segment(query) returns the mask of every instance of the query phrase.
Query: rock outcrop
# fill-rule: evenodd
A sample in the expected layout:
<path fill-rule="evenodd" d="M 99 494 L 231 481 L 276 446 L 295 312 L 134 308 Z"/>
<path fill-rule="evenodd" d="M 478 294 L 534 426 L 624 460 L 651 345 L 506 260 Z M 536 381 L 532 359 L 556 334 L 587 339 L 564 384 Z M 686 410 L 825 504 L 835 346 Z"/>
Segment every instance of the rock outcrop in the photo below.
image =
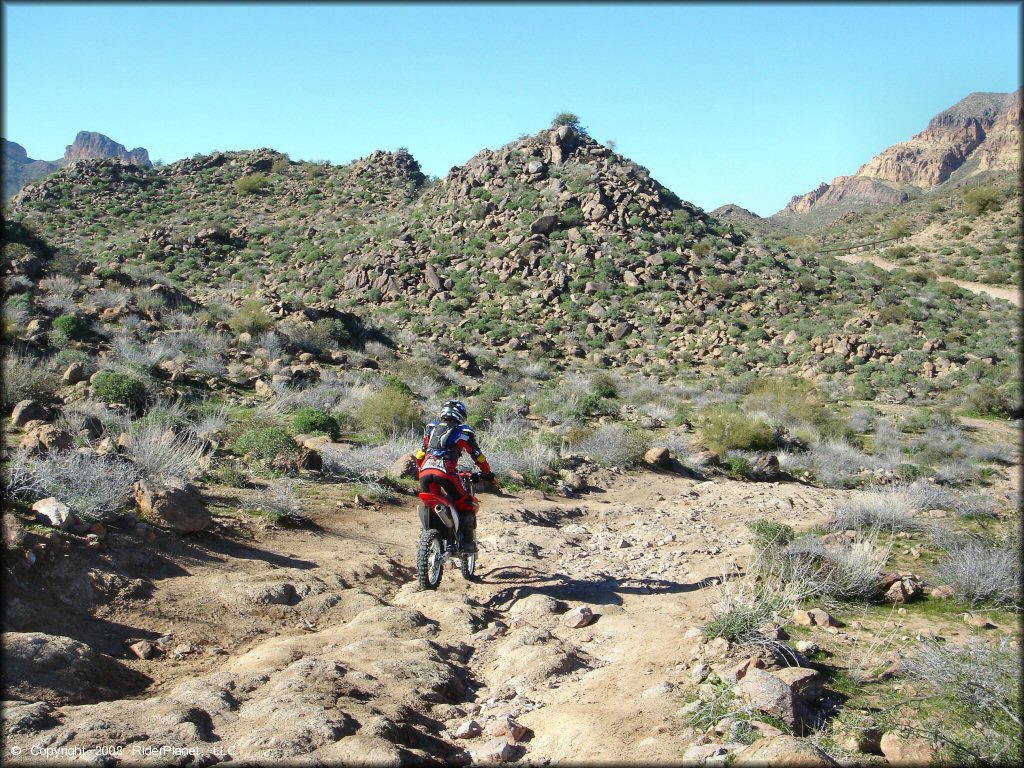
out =
<path fill-rule="evenodd" d="M 83 131 L 78 133 L 74 142 L 67 146 L 63 158 L 54 161 L 38 160 L 29 157 L 24 146 L 6 139 L 2 139 L 3 163 L 3 199 L 11 199 L 29 182 L 46 177 L 75 162 L 88 159 L 115 159 L 144 168 L 152 167 L 147 150 L 140 147 L 129 150 L 101 133 Z"/>
<path fill-rule="evenodd" d="M 929 190 L 949 181 L 961 181 L 983 171 L 1016 171 L 1020 166 L 1021 90 L 1014 93 L 974 93 L 933 118 L 925 129 L 907 141 L 893 145 L 865 164 L 853 175 L 836 177 L 831 184 L 823 183 L 811 192 L 793 197 L 789 204 L 771 219 L 784 222 L 795 216 L 831 209 L 837 218 L 848 210 L 851 204 L 898 204 L 907 201 L 915 190 Z"/>
<path fill-rule="evenodd" d="M 151 166 L 147 149 L 138 147 L 129 151 L 121 144 L 98 132 L 82 131 L 77 134 L 73 143 L 66 147 L 63 161 L 66 165 L 83 159 L 116 158 L 145 167 Z"/>

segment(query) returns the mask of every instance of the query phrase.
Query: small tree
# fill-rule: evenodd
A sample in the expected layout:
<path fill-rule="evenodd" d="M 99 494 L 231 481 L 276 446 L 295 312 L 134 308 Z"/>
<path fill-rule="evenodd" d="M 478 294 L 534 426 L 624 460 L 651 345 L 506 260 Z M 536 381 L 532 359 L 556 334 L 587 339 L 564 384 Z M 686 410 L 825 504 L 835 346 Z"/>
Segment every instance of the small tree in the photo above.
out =
<path fill-rule="evenodd" d="M 576 114 L 569 112 L 561 112 L 556 115 L 552 122 L 552 127 L 568 126 L 582 134 L 586 133 L 586 128 L 581 125 L 580 119 Z"/>
<path fill-rule="evenodd" d="M 262 174 L 252 174 L 244 176 L 237 180 L 236 185 L 236 189 L 240 194 L 251 195 L 255 195 L 260 193 L 267 187 L 269 183 L 266 177 Z"/>

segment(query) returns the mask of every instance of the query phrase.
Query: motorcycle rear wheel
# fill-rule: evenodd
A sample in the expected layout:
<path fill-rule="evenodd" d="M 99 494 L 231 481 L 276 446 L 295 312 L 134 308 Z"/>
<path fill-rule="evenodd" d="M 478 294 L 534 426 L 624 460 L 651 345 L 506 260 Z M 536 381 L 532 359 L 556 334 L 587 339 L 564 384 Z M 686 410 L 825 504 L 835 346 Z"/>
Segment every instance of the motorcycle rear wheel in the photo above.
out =
<path fill-rule="evenodd" d="M 443 572 L 443 544 L 437 530 L 429 529 L 422 532 L 417 555 L 417 574 L 420 591 L 438 588 Z"/>

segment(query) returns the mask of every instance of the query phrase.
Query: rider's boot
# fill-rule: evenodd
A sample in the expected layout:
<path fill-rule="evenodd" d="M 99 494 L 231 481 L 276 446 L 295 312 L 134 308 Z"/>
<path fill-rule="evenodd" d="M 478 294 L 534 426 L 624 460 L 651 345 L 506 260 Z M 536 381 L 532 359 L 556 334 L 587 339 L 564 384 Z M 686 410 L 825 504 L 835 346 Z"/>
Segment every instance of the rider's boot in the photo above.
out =
<path fill-rule="evenodd" d="M 472 513 L 464 514 L 463 521 L 462 537 L 463 539 L 463 551 L 468 554 L 473 554 L 478 552 L 476 541 L 476 515 Z"/>

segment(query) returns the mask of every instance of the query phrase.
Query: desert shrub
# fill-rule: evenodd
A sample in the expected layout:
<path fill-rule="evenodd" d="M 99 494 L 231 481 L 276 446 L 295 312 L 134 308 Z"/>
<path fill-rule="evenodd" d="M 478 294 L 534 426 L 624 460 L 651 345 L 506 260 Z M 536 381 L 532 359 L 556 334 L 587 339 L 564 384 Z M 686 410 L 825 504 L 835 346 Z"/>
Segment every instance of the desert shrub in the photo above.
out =
<path fill-rule="evenodd" d="M 91 521 L 110 519 L 123 509 L 132 496 L 132 486 L 138 478 L 138 471 L 135 466 L 119 459 L 71 451 L 53 451 L 42 457 L 29 460 L 28 469 L 37 479 L 37 486 L 42 495 L 54 497 L 66 505 L 82 520 Z"/>
<path fill-rule="evenodd" d="M 572 446 L 573 450 L 587 456 L 600 465 L 607 467 L 627 467 L 639 464 L 644 454 L 650 448 L 650 436 L 646 431 L 628 427 L 622 424 L 602 424 L 590 434 Z"/>
<path fill-rule="evenodd" d="M 55 402 L 60 385 L 60 376 L 47 368 L 38 358 L 16 353 L 5 356 L 2 361 L 2 397 L 4 410 L 8 410 L 22 400 L 31 399 L 43 402 Z"/>
<path fill-rule="evenodd" d="M 971 385 L 966 389 L 963 404 L 966 413 L 973 416 L 993 418 L 1009 418 L 1014 410 L 1014 404 L 1008 394 L 1002 389 L 991 382 L 983 381 Z"/>
<path fill-rule="evenodd" d="M 983 542 L 967 542 L 950 550 L 936 568 L 936 578 L 954 587 L 956 596 L 973 605 L 984 603 L 1001 606 L 1020 606 L 1020 575 L 1019 552 L 1017 547 L 993 547 Z"/>
<path fill-rule="evenodd" d="M 358 408 L 357 419 L 364 429 L 372 433 L 381 435 L 404 432 L 417 428 L 423 424 L 422 412 L 407 386 L 400 387 L 394 384 L 390 384 L 365 398 Z"/>
<path fill-rule="evenodd" d="M 265 517 L 274 524 L 299 525 L 308 521 L 302 502 L 295 490 L 294 483 L 287 481 L 273 482 L 254 499 L 247 499 L 241 507 L 248 512 L 261 515 Z"/>
<path fill-rule="evenodd" d="M 752 543 L 756 551 L 761 551 L 782 548 L 793 541 L 795 534 L 793 528 L 786 524 L 762 518 L 755 521 L 747 521 L 746 526 L 754 534 Z"/>
<path fill-rule="evenodd" d="M 604 398 L 613 399 L 619 397 L 618 388 L 614 380 L 608 373 L 600 372 L 591 377 L 590 388 L 592 393 L 600 398 Z"/>
<path fill-rule="evenodd" d="M 328 472 L 353 481 L 368 481 L 383 476 L 399 458 L 416 450 L 423 438 L 416 430 L 403 433 L 393 433 L 380 442 L 372 445 L 355 445 L 344 448 L 326 446 L 320 451 L 323 459 L 324 469 Z"/>
<path fill-rule="evenodd" d="M 271 462 L 278 458 L 294 456 L 298 453 L 298 447 L 287 431 L 281 427 L 271 426 L 260 428 L 251 429 L 242 433 L 234 442 L 233 451 L 239 455 L 246 455 L 263 462 Z"/>
<path fill-rule="evenodd" d="M 87 338 L 90 333 L 90 328 L 88 323 L 82 318 L 72 314 L 65 314 L 54 319 L 51 326 L 69 340 L 81 340 Z"/>
<path fill-rule="evenodd" d="M 941 745 L 940 762 L 947 764 L 1014 765 L 1022 761 L 1021 720 L 1021 670 L 1019 652 L 1005 638 L 997 647 L 976 641 L 966 646 L 931 640 L 924 641 L 904 662 L 909 677 L 922 688 L 927 707 L 914 703 L 913 718 L 936 745 Z"/>
<path fill-rule="evenodd" d="M 92 395 L 99 400 L 127 405 L 134 411 L 139 411 L 145 403 L 147 395 L 146 388 L 142 381 L 126 374 L 110 371 L 102 371 L 93 378 L 91 384 Z"/>
<path fill-rule="evenodd" d="M 269 186 L 269 182 L 265 175 L 256 173 L 243 176 L 236 181 L 236 189 L 240 194 L 249 195 L 257 195 Z"/>
<path fill-rule="evenodd" d="M 697 425 L 708 448 L 716 452 L 723 454 L 730 450 L 766 450 L 772 447 L 774 434 L 770 426 L 763 420 L 750 417 L 735 406 L 724 404 L 707 406 L 698 416 Z"/>
<path fill-rule="evenodd" d="M 247 332 L 253 335 L 266 332 L 273 328 L 274 321 L 266 312 L 261 303 L 254 299 L 246 302 L 231 318 L 228 322 L 229 327 L 237 334 Z"/>
<path fill-rule="evenodd" d="M 996 188 L 987 185 L 973 187 L 965 191 L 963 195 L 963 203 L 964 211 L 971 215 L 980 215 L 991 210 L 998 210 L 1002 203 L 1002 197 Z"/>
<path fill-rule="evenodd" d="M 923 530 L 927 525 L 916 516 L 923 508 L 924 499 L 921 492 L 914 486 L 895 486 L 880 490 L 863 493 L 838 505 L 829 526 L 832 530 L 858 529 L 876 527 L 897 531 L 906 531 L 910 532 Z"/>
<path fill-rule="evenodd" d="M 293 416 L 292 425 L 297 434 L 313 434 L 320 433 L 328 435 L 333 442 L 338 439 L 340 432 L 337 420 L 326 411 L 315 408 L 303 408 Z"/>
<path fill-rule="evenodd" d="M 515 471 L 523 475 L 529 484 L 536 485 L 541 482 L 542 475 L 550 469 L 556 457 L 556 451 L 541 439 L 539 434 L 530 430 L 527 423 L 520 419 L 499 419 L 492 422 L 486 431 L 479 436 L 479 441 L 487 456 L 492 470 L 499 476 Z"/>
<path fill-rule="evenodd" d="M 202 473 L 204 459 L 207 453 L 207 446 L 189 429 L 175 433 L 157 420 L 146 423 L 134 423 L 129 430 L 130 439 L 124 453 L 136 466 L 143 477 L 157 484 L 178 487 L 195 479 Z"/>
<path fill-rule="evenodd" d="M 874 528 L 852 540 L 826 544 L 821 538 L 811 535 L 799 537 L 789 544 L 782 554 L 782 572 L 786 578 L 800 585 L 806 596 L 828 602 L 838 600 L 869 600 L 876 595 L 882 570 L 888 557 L 890 548 L 878 544 L 879 529 Z"/>
<path fill-rule="evenodd" d="M 759 411 L 767 414 L 770 420 L 788 427 L 792 427 L 804 424 L 818 425 L 827 423 L 830 419 L 830 414 L 820 395 L 812 382 L 798 377 L 770 378 L 756 382 L 744 400 L 744 404 L 748 411 Z"/>
<path fill-rule="evenodd" d="M 969 485 L 977 480 L 979 476 L 977 469 L 968 461 L 959 460 L 946 463 L 936 469 L 933 476 L 935 483 L 939 485 L 961 487 Z"/>

